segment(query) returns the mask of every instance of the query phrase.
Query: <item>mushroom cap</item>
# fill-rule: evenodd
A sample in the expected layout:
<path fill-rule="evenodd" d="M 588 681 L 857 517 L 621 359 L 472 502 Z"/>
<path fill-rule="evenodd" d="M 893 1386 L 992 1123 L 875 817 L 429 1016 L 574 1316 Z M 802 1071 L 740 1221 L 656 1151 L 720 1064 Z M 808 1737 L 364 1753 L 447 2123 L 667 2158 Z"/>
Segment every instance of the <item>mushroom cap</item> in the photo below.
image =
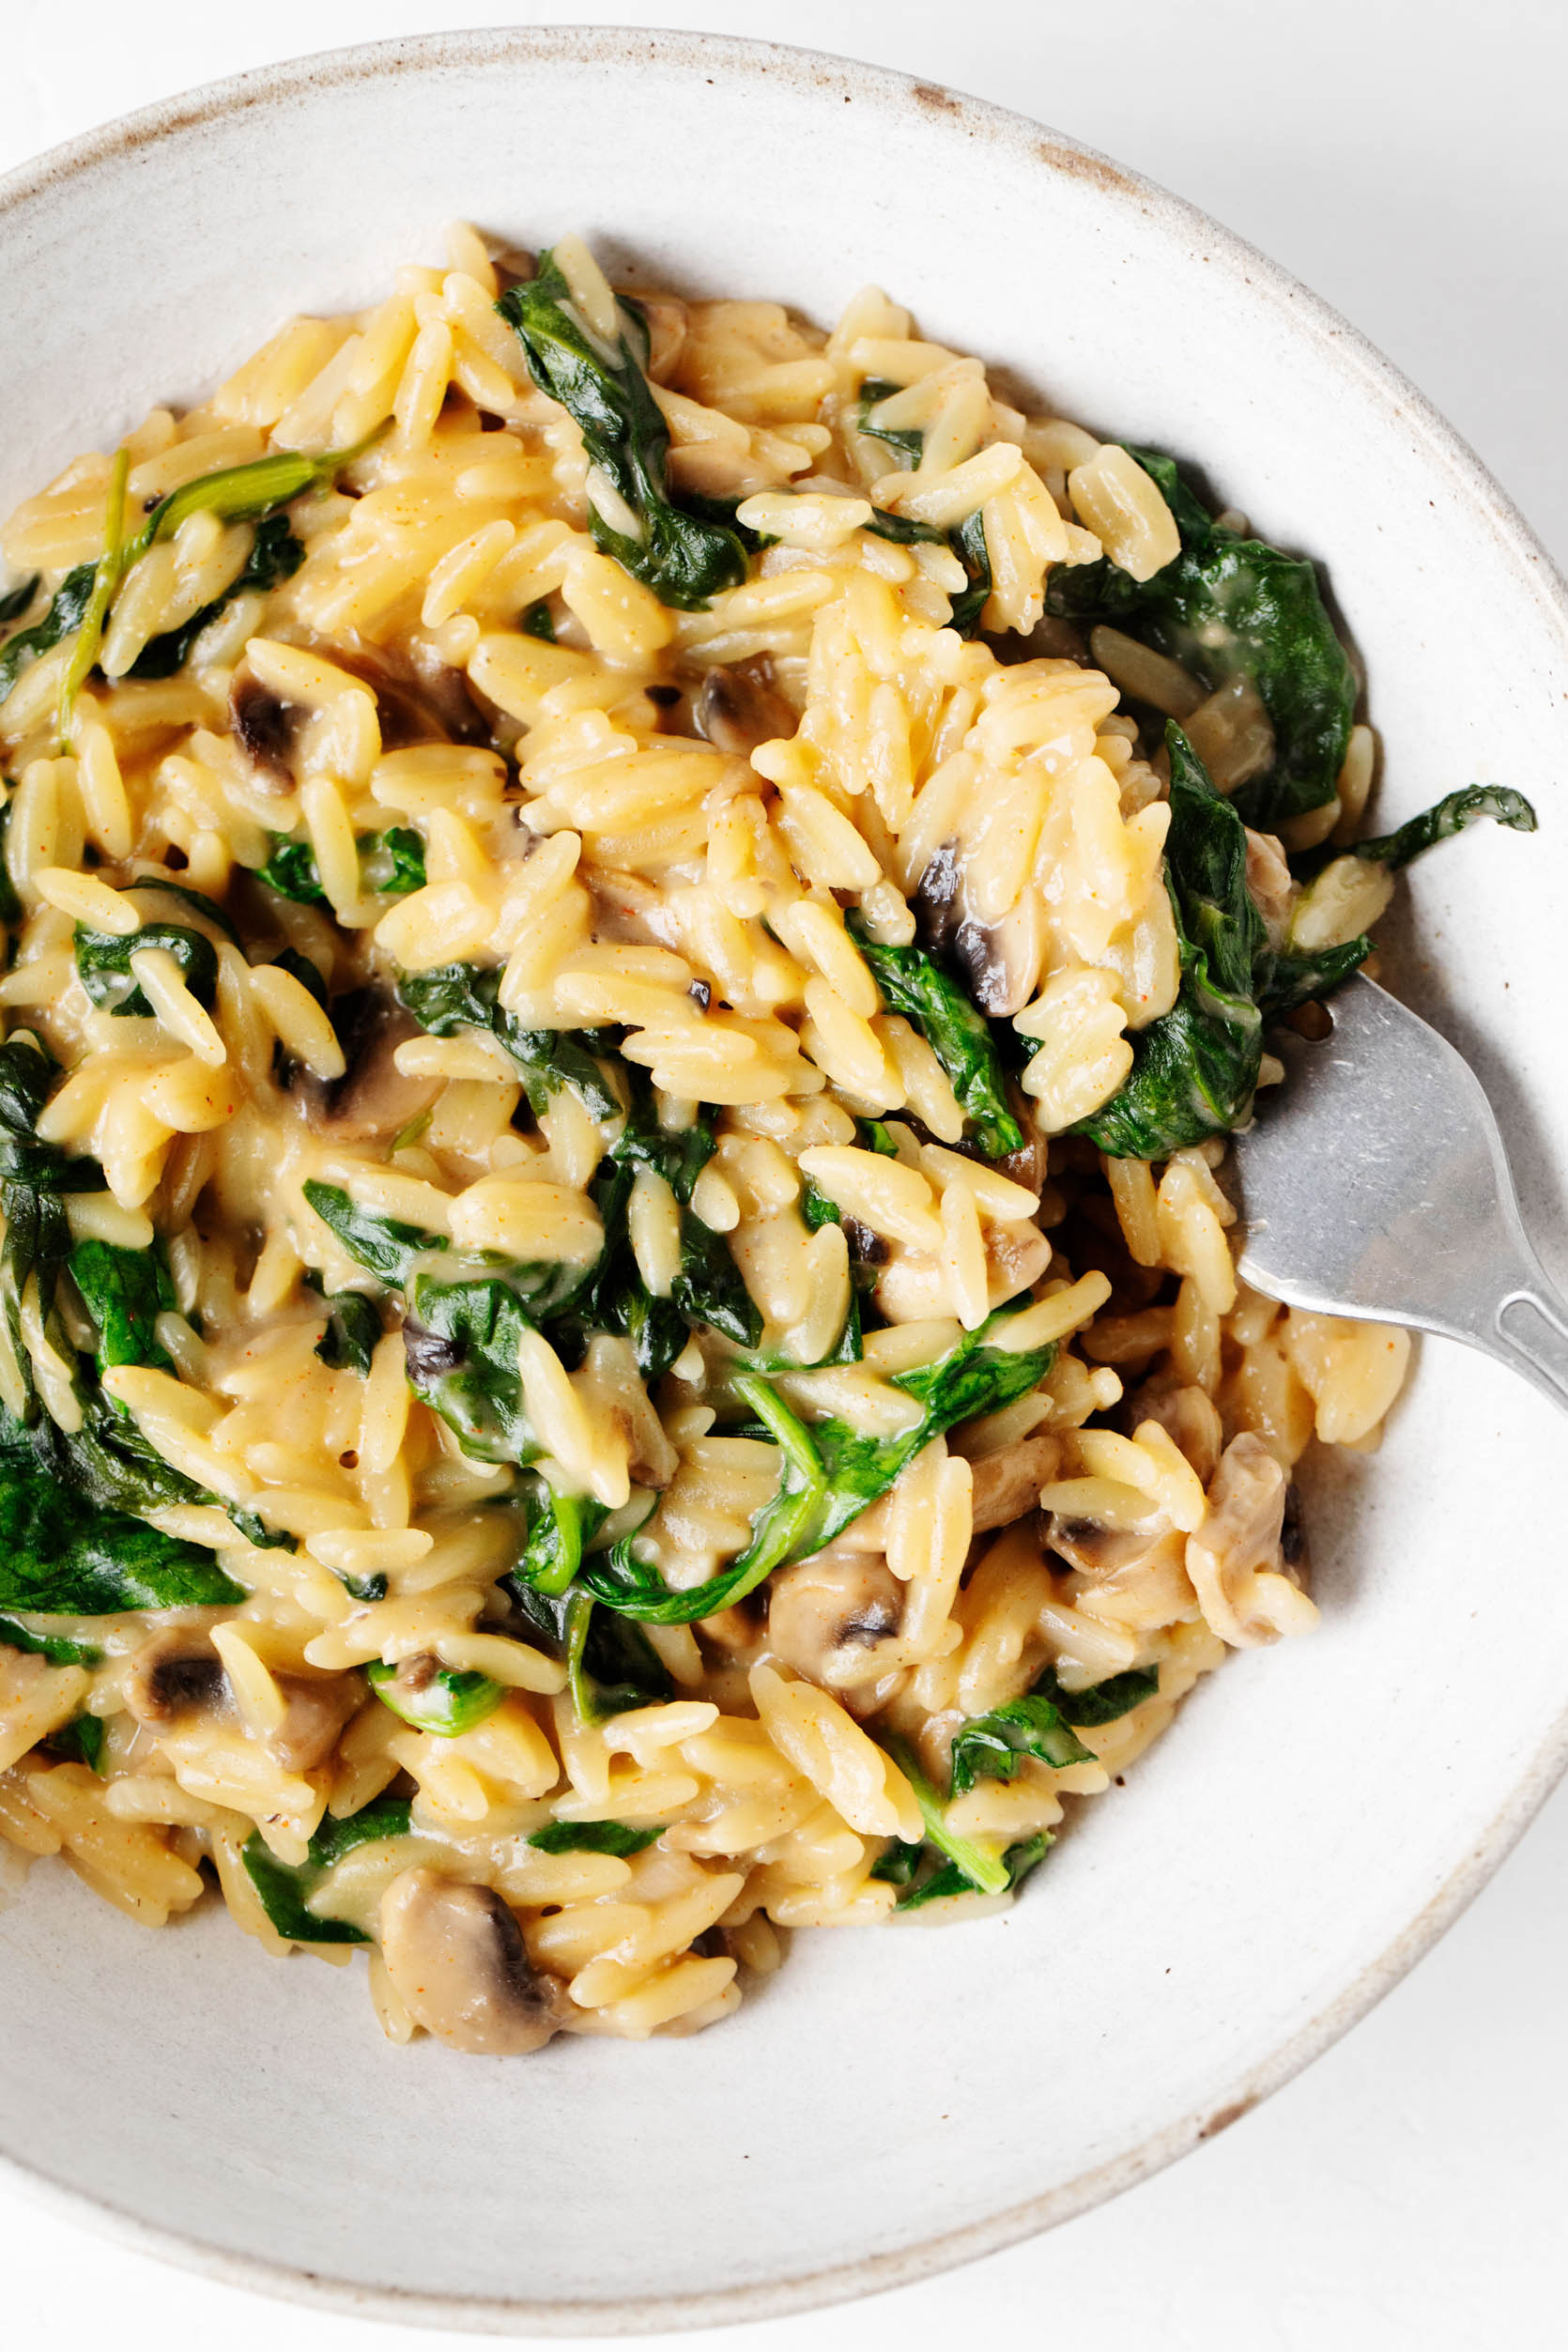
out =
<path fill-rule="evenodd" d="M 513 2055 L 533 2052 L 549 2040 L 561 2023 L 558 1988 L 553 1979 L 535 1973 L 529 1962 L 516 1919 L 500 1897 L 490 1888 L 448 1877 L 424 1865 L 401 1873 L 385 1890 L 380 1912 L 381 1954 L 393 1988 L 417 2023 L 454 2051 L 476 2054 Z"/>
<path fill-rule="evenodd" d="M 786 1663 L 828 1689 L 840 1690 L 873 1680 L 884 1669 L 875 1653 L 881 1644 L 897 1635 L 902 1616 L 906 1590 L 879 1555 L 869 1553 L 845 1558 L 821 1554 L 775 1574 L 768 1594 L 768 1647 Z"/>

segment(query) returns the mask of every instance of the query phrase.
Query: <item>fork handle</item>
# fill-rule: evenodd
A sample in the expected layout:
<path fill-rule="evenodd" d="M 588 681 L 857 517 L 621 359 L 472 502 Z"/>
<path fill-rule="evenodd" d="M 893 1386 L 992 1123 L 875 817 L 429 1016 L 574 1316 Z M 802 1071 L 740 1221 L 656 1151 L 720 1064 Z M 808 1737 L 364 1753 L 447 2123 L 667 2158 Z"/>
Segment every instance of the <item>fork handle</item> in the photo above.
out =
<path fill-rule="evenodd" d="M 1568 1306 L 1532 1258 L 1520 1266 L 1518 1278 L 1502 1296 L 1492 1315 L 1490 1331 L 1474 1335 L 1484 1347 L 1563 1407 L 1568 1409 Z"/>

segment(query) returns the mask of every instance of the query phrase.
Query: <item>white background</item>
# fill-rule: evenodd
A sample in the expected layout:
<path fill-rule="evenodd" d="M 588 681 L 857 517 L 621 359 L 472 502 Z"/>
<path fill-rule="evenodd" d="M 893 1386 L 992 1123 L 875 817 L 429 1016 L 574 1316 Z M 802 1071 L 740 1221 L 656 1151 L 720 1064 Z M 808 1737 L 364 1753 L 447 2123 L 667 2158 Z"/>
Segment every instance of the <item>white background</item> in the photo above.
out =
<path fill-rule="evenodd" d="M 1457 423 L 1568 569 L 1568 473 L 1562 382 L 1568 353 L 1561 262 L 1568 220 L 1568 13 L 1558 0 L 608 0 L 596 11 L 557 2 L 521 20 L 683 23 L 862 55 L 1002 101 L 1100 147 L 1197 202 L 1293 270 L 1366 331 Z M 1468 1914 L 1399 1991 L 1303 2079 L 1172 2172 L 1051 2237 L 925 2285 L 823 2314 L 663 2343 L 730 2352 L 828 2352 L 1025 2330 L 1032 2341 L 1084 2345 L 1131 2326 L 1160 2352 L 1437 2352 L 1565 2340 L 1559 2280 L 1568 2162 L 1568 1791 L 1561 1791 Z M 0 168 L 131 108 L 219 75 L 325 47 L 472 23 L 478 0 L 272 0 L 265 12 L 162 0 L 7 0 Z M 0 2329 L 17 2352 L 114 2335 L 132 2351 L 194 2338 L 238 2352 L 413 2352 L 404 2330 L 268 2304 L 117 2250 L 0 2189 Z M 1456 1743 L 1484 1741 L 1485 1722 L 1455 1720 Z M 61 303 L 92 300 L 91 281 L 58 289 Z M 1468 1569 L 1487 1577 L 1483 1520 Z"/>

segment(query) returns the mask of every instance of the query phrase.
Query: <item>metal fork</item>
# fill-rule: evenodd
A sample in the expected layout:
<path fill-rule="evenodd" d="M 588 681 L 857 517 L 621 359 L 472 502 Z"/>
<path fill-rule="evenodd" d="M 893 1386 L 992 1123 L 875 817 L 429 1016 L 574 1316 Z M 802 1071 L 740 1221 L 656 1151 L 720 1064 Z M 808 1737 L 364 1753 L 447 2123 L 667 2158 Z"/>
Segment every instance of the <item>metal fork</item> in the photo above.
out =
<path fill-rule="evenodd" d="M 1234 1139 L 1245 1241 L 1238 1267 L 1243 1280 L 1268 1298 L 1309 1310 L 1407 1325 L 1459 1340 L 1497 1358 L 1568 1410 L 1568 1306 L 1544 1272 L 1526 1234 L 1498 1127 L 1480 1084 L 1465 1060 L 1438 1033 L 1378 986 L 1358 976 L 1332 998 L 1333 1036 L 1314 1044 L 1288 1035 L 1275 1048 L 1287 1064 L 1286 1084 L 1261 1096 L 1253 1125 Z"/>

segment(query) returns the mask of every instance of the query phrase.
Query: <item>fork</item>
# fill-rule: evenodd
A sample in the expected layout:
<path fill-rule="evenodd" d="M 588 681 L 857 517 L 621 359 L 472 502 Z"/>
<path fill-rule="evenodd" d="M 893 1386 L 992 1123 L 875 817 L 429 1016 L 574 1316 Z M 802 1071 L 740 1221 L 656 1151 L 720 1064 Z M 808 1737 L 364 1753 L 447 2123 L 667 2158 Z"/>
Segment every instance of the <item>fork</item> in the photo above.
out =
<path fill-rule="evenodd" d="M 1287 1084 L 1263 1097 L 1253 1126 L 1233 1139 L 1245 1238 L 1238 1271 L 1253 1289 L 1290 1307 L 1415 1327 L 1473 1345 L 1506 1364 L 1568 1410 L 1568 1304 L 1551 1284 L 1526 1235 L 1499 1130 L 1481 1084 L 1464 1058 L 1433 1028 L 1381 988 L 1359 975 L 1333 996 L 1331 1037 L 1314 1044 L 1288 1034 L 1273 1047 L 1286 1062 Z"/>

